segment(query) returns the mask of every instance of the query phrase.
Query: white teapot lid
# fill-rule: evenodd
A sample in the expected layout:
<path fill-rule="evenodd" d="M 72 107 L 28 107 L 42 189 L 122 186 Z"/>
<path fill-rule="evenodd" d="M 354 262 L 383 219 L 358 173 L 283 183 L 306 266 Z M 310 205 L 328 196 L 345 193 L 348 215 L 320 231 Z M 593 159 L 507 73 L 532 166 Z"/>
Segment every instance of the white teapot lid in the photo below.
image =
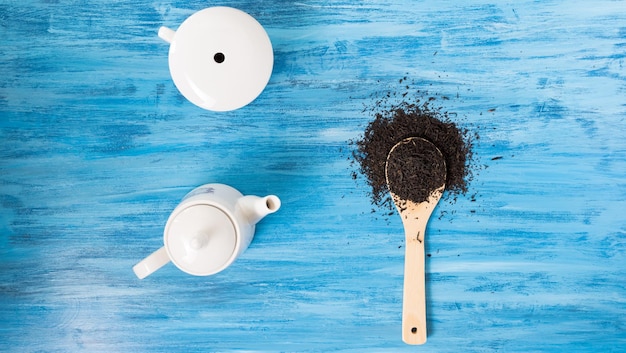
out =
<path fill-rule="evenodd" d="M 183 22 L 172 37 L 169 52 L 169 68 L 174 83 L 183 96 L 199 107 L 214 111 L 228 111 L 240 108 L 248 104 L 261 94 L 269 81 L 272 72 L 274 59 L 272 46 L 269 37 L 263 27 L 252 16 L 238 9 L 218 6 L 204 9 L 193 14 Z"/>
<path fill-rule="evenodd" d="M 164 245 L 172 262 L 181 270 L 193 275 L 204 276 L 219 272 L 229 265 L 235 252 L 237 240 L 235 226 L 229 215 L 219 208 L 214 206 L 203 204 L 198 204 L 187 207 L 174 213 L 168 223 L 164 233 Z"/>

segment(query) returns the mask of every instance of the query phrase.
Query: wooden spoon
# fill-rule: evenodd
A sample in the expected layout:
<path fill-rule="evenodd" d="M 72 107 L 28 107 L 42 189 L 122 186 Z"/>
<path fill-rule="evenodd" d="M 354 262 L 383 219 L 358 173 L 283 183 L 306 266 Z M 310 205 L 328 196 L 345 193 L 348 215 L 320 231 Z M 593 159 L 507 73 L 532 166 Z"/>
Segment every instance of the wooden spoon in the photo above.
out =
<path fill-rule="evenodd" d="M 408 344 L 422 344 L 426 342 L 427 335 L 425 289 L 425 232 L 428 221 L 444 190 L 446 178 L 446 167 L 444 157 L 439 149 L 425 138 L 412 137 L 403 140 L 395 145 L 388 154 L 386 165 L 386 177 L 388 188 L 401 217 L 405 232 L 405 259 L 403 301 L 402 322 L 402 337 L 404 342 Z"/>

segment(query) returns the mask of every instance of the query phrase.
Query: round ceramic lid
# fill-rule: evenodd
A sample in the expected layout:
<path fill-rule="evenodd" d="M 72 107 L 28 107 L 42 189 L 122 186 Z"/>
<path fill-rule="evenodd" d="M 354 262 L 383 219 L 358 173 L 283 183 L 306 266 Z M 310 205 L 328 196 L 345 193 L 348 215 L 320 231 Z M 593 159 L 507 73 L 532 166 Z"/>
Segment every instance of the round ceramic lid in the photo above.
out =
<path fill-rule="evenodd" d="M 195 13 L 185 20 L 176 31 L 171 43 L 169 53 L 169 67 L 173 81 L 183 96 L 196 105 L 205 109 L 215 111 L 228 111 L 238 109 L 252 102 L 265 88 L 270 78 L 273 67 L 273 50 L 269 37 L 264 29 L 253 17 L 242 11 L 228 7 L 211 7 Z"/>
<path fill-rule="evenodd" d="M 165 231 L 164 244 L 173 263 L 181 270 L 193 275 L 209 275 L 219 272 L 230 262 L 236 247 L 236 230 L 230 217 L 220 209 L 214 206 L 201 204 L 188 207 L 180 211 L 169 221 Z"/>

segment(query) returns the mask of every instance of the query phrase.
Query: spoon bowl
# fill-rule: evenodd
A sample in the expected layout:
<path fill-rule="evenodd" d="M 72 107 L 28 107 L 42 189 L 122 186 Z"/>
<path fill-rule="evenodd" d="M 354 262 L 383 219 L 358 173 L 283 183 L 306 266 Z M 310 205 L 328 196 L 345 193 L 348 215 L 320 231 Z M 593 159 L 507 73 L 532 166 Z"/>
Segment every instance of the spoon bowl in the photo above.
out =
<path fill-rule="evenodd" d="M 405 255 L 402 324 L 402 337 L 404 342 L 408 344 L 424 344 L 427 338 L 425 288 L 425 234 L 427 223 L 442 195 L 445 188 L 446 176 L 446 168 L 445 159 L 440 150 L 428 140 L 418 137 L 411 137 L 403 140 L 393 146 L 388 155 L 385 169 L 387 185 L 395 205 L 401 217 L 405 233 Z"/>

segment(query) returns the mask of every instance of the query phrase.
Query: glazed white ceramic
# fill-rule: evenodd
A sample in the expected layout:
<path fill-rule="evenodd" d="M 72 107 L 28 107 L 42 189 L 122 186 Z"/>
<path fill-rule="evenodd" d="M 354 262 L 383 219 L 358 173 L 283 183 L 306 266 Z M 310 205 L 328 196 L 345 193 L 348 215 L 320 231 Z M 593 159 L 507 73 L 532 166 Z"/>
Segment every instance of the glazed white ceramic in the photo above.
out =
<path fill-rule="evenodd" d="M 182 95 L 195 105 L 208 110 L 217 111 L 228 111 L 240 108 L 250 103 L 260 95 L 269 81 L 272 72 L 274 59 L 272 45 L 268 35 L 260 23 L 250 15 L 238 9 L 220 6 L 207 8 L 193 14 L 184 21 L 176 31 L 161 26 L 157 35 L 170 44 L 169 55 L 169 69 L 174 83 Z"/>
<path fill-rule="evenodd" d="M 254 236 L 256 223 L 266 215 L 277 211 L 281 204 L 280 199 L 273 195 L 264 197 L 252 196 L 244 196 L 234 188 L 223 184 L 206 184 L 195 189 L 186 195 L 169 217 L 164 232 L 164 246 L 157 250 L 134 266 L 133 269 L 138 278 L 143 279 L 171 261 L 181 270 L 191 275 L 204 276 L 215 274 L 223 270 L 247 249 Z"/>

